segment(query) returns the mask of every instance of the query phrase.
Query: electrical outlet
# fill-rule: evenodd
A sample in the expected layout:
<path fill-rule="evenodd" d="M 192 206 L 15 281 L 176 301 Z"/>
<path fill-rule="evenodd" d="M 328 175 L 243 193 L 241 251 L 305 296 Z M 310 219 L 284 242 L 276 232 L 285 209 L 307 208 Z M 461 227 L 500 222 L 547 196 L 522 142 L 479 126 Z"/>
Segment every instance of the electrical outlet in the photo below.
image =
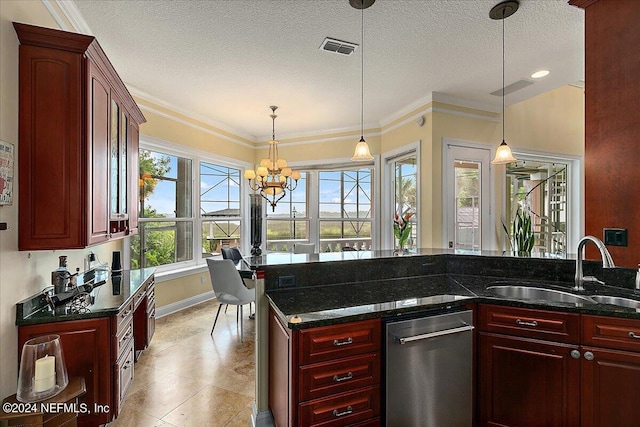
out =
<path fill-rule="evenodd" d="M 278 288 L 291 287 L 295 287 L 296 277 L 295 275 L 289 275 L 287 276 L 279 276 L 278 279 Z"/>
<path fill-rule="evenodd" d="M 627 229 L 615 228 L 604 228 L 603 231 L 604 237 L 604 241 L 605 245 L 612 246 L 622 246 L 626 247 L 628 242 L 627 233 Z"/>
<path fill-rule="evenodd" d="M 202 274 L 200 277 L 200 283 L 203 284 L 205 283 L 205 278 Z"/>

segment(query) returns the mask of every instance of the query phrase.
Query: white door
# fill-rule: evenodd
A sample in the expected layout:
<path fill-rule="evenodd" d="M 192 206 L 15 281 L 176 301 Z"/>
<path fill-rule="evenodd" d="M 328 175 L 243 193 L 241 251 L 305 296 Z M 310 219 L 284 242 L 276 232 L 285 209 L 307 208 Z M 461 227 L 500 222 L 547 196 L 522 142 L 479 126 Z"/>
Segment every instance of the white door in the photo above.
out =
<path fill-rule="evenodd" d="M 443 234 L 445 245 L 449 248 L 453 249 L 477 251 L 482 250 L 490 250 L 495 248 L 495 236 L 491 229 L 492 221 L 491 202 L 491 149 L 480 145 L 471 143 L 445 141 L 443 151 Z"/>

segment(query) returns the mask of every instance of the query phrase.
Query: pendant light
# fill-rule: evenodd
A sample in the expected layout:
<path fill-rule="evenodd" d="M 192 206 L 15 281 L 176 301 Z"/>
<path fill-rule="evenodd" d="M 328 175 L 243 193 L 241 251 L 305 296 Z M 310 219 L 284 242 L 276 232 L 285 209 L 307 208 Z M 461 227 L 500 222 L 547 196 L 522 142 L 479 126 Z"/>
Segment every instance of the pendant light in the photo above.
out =
<path fill-rule="evenodd" d="M 354 154 L 351 160 L 354 161 L 369 161 L 373 160 L 373 156 L 371 155 L 369 147 L 364 138 L 364 122 L 363 118 L 364 104 L 364 10 L 372 5 L 376 0 L 350 0 L 349 2 L 352 7 L 361 10 L 361 137 L 355 148 Z"/>
<path fill-rule="evenodd" d="M 517 160 L 513 155 L 505 140 L 505 70 L 505 43 L 504 20 L 515 13 L 519 7 L 519 2 L 514 0 L 508 0 L 495 5 L 490 12 L 490 18 L 496 20 L 502 20 L 502 142 L 497 149 L 495 156 L 491 163 L 496 164 L 505 164 L 513 162 Z"/>

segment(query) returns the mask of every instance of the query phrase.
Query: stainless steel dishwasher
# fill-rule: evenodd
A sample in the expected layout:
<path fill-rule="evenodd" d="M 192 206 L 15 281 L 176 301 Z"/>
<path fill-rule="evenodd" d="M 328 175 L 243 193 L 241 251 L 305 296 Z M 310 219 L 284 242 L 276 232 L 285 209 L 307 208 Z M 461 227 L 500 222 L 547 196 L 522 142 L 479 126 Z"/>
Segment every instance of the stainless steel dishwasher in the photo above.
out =
<path fill-rule="evenodd" d="M 413 315 L 404 317 L 385 319 L 386 340 L 385 371 L 385 410 L 387 427 L 407 427 L 411 426 L 430 427 L 470 427 L 472 423 L 472 360 L 473 354 L 472 341 L 473 319 L 471 310 L 449 312 L 425 313 L 417 317 Z"/>

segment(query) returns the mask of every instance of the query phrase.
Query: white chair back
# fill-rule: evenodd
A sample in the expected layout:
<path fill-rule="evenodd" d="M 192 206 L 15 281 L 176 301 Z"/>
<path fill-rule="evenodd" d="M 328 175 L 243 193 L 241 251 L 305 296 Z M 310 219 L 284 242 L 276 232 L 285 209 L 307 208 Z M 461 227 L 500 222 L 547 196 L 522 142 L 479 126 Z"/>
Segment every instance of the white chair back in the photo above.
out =
<path fill-rule="evenodd" d="M 207 259 L 207 262 L 213 289 L 217 299 L 223 303 L 239 305 L 255 301 L 255 290 L 250 290 L 246 288 L 242 279 L 232 260 L 228 259 L 221 260 Z"/>

